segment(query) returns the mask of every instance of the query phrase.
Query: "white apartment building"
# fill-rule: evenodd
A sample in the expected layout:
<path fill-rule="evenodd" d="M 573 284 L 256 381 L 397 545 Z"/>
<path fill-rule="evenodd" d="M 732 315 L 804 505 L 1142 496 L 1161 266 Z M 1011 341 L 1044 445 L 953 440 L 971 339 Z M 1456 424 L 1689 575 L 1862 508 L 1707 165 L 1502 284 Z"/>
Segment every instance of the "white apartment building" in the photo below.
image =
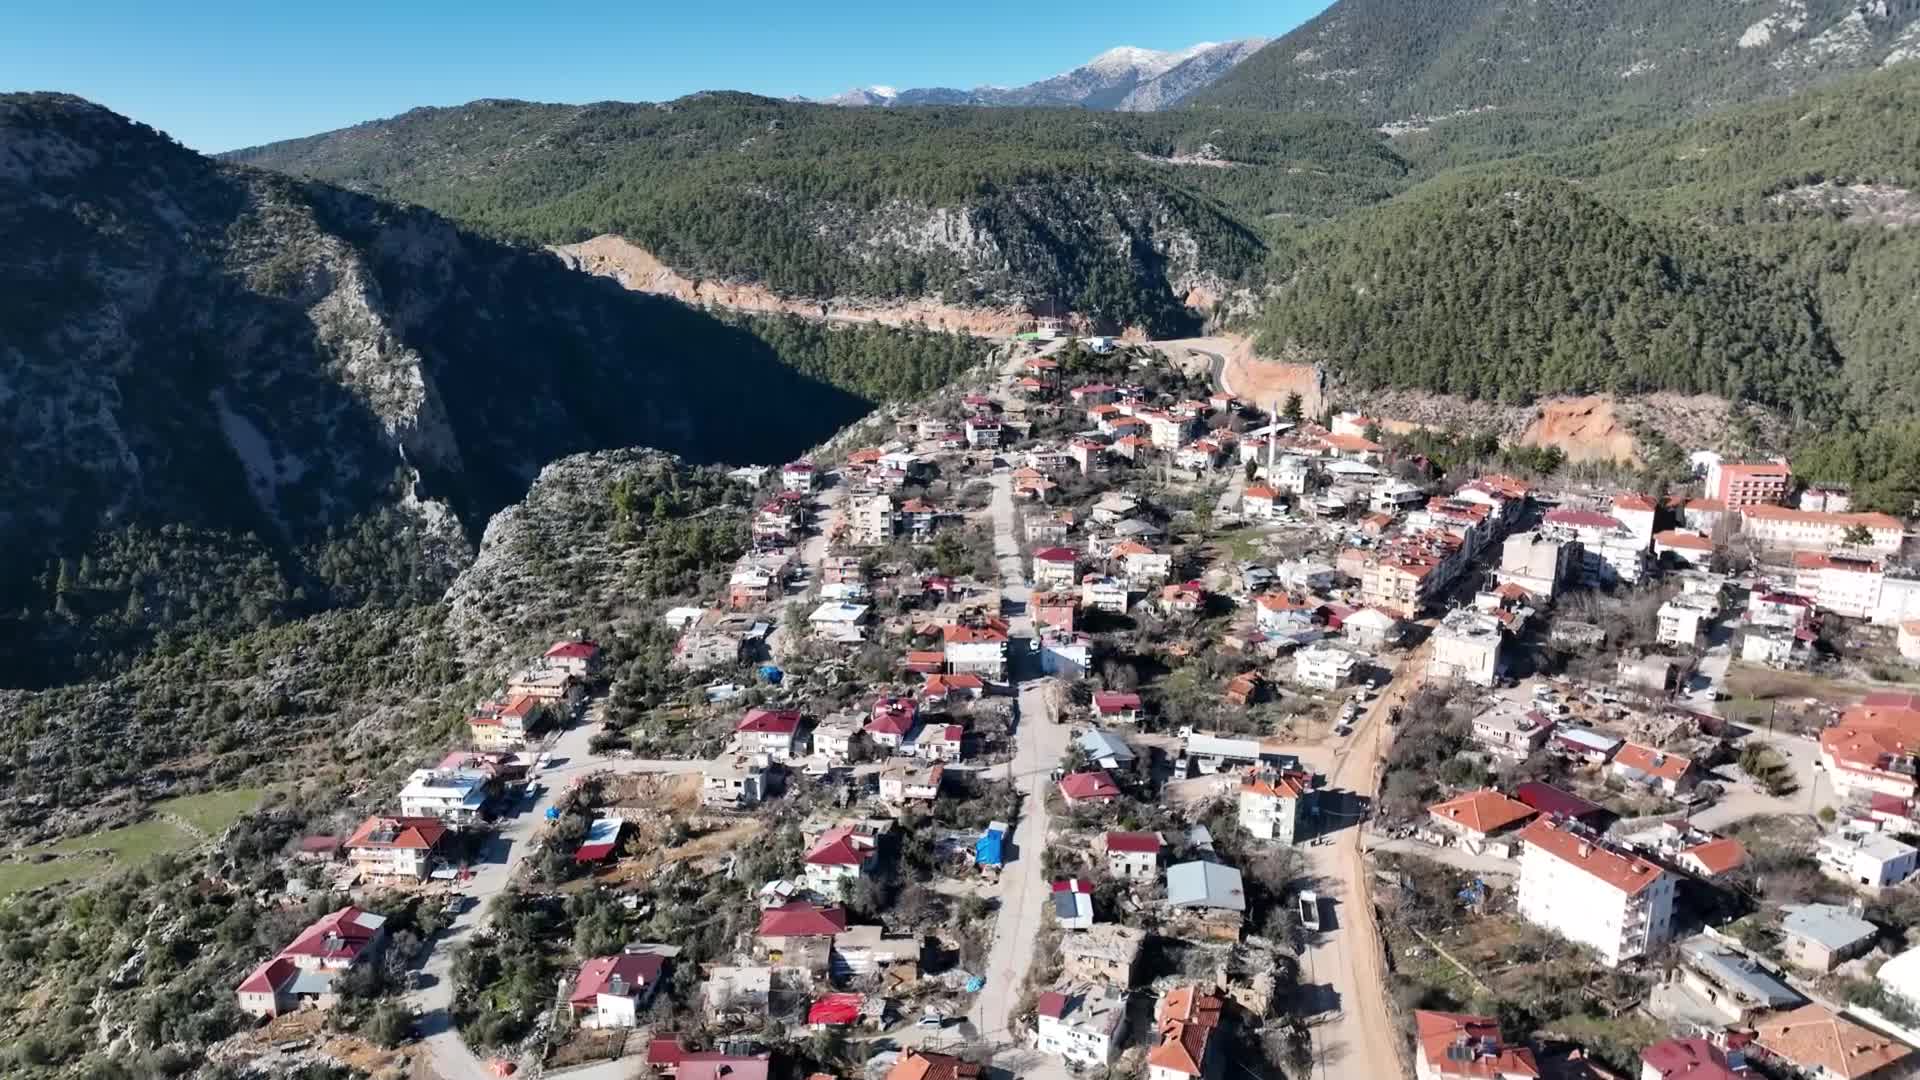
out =
<path fill-rule="evenodd" d="M 1008 634 L 997 627 L 978 628 L 962 626 L 949 626 L 944 629 L 944 657 L 950 672 L 956 674 L 972 673 L 997 682 L 1005 677 Z"/>
<path fill-rule="evenodd" d="M 1079 556 L 1077 552 L 1068 547 L 1058 546 L 1040 549 L 1033 553 L 1031 564 L 1031 579 L 1034 587 L 1042 590 L 1072 588 L 1078 577 Z"/>
<path fill-rule="evenodd" d="M 1635 493 L 1625 493 L 1614 496 L 1610 514 L 1632 533 L 1643 550 L 1651 546 L 1655 530 L 1656 508 L 1651 498 Z"/>
<path fill-rule="evenodd" d="M 1253 837 L 1291 844 L 1307 832 L 1307 812 L 1312 793 L 1305 775 L 1255 767 L 1245 775 L 1239 788 L 1237 814 L 1240 825 Z"/>
<path fill-rule="evenodd" d="M 1755 546 L 1823 550 L 1853 547 L 1846 542 L 1847 533 L 1857 527 L 1866 529 L 1870 541 L 1861 548 L 1867 553 L 1892 554 L 1899 552 L 1903 542 L 1903 528 L 1899 520 L 1889 515 L 1874 513 L 1818 513 L 1768 505 L 1740 507 L 1741 532 Z"/>
<path fill-rule="evenodd" d="M 1420 487 L 1401 480 L 1386 480 L 1374 486 L 1369 493 L 1368 500 L 1369 510 L 1382 513 L 1398 513 L 1416 508 L 1426 501 L 1426 495 Z"/>
<path fill-rule="evenodd" d="M 1545 516 L 1542 532 L 1549 537 L 1578 544 L 1580 552 L 1577 575 L 1581 583 L 1592 586 L 1608 586 L 1618 583 L 1637 584 L 1646 572 L 1647 546 L 1633 530 L 1611 515 L 1585 510 L 1559 509 L 1550 512 Z"/>
<path fill-rule="evenodd" d="M 1274 488 L 1262 485 L 1254 485 L 1246 488 L 1241 495 L 1240 512 L 1243 517 L 1254 520 L 1267 520 L 1277 517 L 1284 508 L 1280 494 Z"/>
<path fill-rule="evenodd" d="M 1128 542 L 1115 547 L 1114 554 L 1121 562 L 1124 575 L 1131 585 L 1142 586 L 1164 583 L 1172 576 L 1172 555 L 1164 552 L 1156 552 L 1142 544 Z"/>
<path fill-rule="evenodd" d="M 1334 690 L 1351 683 L 1359 669 L 1362 658 L 1359 653 L 1334 643 L 1322 641 L 1313 643 L 1295 652 L 1294 681 L 1300 685 L 1318 690 Z"/>
<path fill-rule="evenodd" d="M 488 776 L 483 773 L 464 770 L 437 770 L 423 769 L 412 772 L 398 797 L 402 817 L 413 818 L 429 817 L 460 824 L 478 821 L 487 799 Z"/>
<path fill-rule="evenodd" d="M 1112 577 L 1096 577 L 1090 576 L 1081 583 L 1081 604 L 1083 609 L 1105 611 L 1124 615 L 1129 607 L 1129 588 L 1126 582 Z"/>
<path fill-rule="evenodd" d="M 1876 560 L 1801 551 L 1795 556 L 1793 592 L 1811 600 L 1820 608 L 1848 618 L 1870 618 L 1879 609 L 1884 578 L 1880 565 Z"/>
<path fill-rule="evenodd" d="M 1877 625 L 1892 625 L 1897 626 L 1920 619 L 1920 577 L 1910 576 L 1910 571 L 1897 574 L 1890 574 L 1883 577 L 1878 602 L 1871 620 Z"/>
<path fill-rule="evenodd" d="M 1503 543 L 1501 561 L 1495 577 L 1499 584 L 1519 586 L 1541 600 L 1554 600 L 1570 580 L 1578 551 L 1572 544 L 1550 539 L 1535 530 L 1510 535 Z"/>
<path fill-rule="evenodd" d="M 1897 885 L 1911 877 L 1920 866 L 1920 851 L 1909 845 L 1879 832 L 1845 832 L 1821 838 L 1816 853 L 1817 861 L 1829 876 L 1855 886 L 1878 889 Z"/>
<path fill-rule="evenodd" d="M 811 492 L 814 488 L 818 479 L 816 470 L 813 464 L 807 461 L 796 461 L 783 467 L 781 471 L 782 486 L 784 490 L 803 494 Z"/>
<path fill-rule="evenodd" d="M 1479 686 L 1492 687 L 1500 670 L 1504 633 L 1500 623 L 1492 617 L 1469 608 L 1459 608 L 1446 615 L 1432 634 L 1433 647 L 1428 666 L 1428 676 L 1437 679 L 1453 679 Z"/>
<path fill-rule="evenodd" d="M 1115 1059 L 1125 1026 L 1125 995 L 1121 990 L 1102 984 L 1087 984 L 1063 990 L 1044 992 L 1037 1001 L 1035 1043 L 1039 1050 L 1082 1066 L 1105 1068 Z"/>
<path fill-rule="evenodd" d="M 894 503 L 891 497 L 885 494 L 879 494 L 855 500 L 850 517 L 851 527 L 850 542 L 862 546 L 881 546 L 891 542 L 895 534 L 896 520 Z"/>
<path fill-rule="evenodd" d="M 1706 641 L 1706 628 L 1713 618 L 1716 606 L 1711 598 L 1703 594 L 1689 594 L 1683 593 L 1670 598 L 1657 611 L 1658 622 L 1657 641 L 1664 644 L 1671 644 L 1694 649 L 1704 648 Z"/>
<path fill-rule="evenodd" d="M 1545 820 L 1536 822 L 1518 834 L 1522 849 L 1517 908 L 1524 919 L 1594 950 L 1609 968 L 1648 952 L 1670 938 L 1675 878 L 1650 861 L 1603 846 L 1595 834 Z"/>

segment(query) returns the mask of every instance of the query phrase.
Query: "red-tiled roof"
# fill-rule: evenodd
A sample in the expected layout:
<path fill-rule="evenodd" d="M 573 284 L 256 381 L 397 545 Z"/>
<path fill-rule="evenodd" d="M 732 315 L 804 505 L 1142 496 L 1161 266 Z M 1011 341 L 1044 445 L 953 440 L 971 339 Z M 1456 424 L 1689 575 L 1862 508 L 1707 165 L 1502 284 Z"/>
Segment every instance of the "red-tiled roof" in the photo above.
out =
<path fill-rule="evenodd" d="M 1751 1074 L 1735 1073 L 1728 1065 L 1725 1053 L 1705 1039 L 1692 1038 L 1688 1039 L 1667 1039 L 1645 1048 L 1641 1054 L 1641 1061 L 1661 1080 L 1749 1080 Z"/>
<path fill-rule="evenodd" d="M 1920 744 L 1920 696 L 1894 693 L 1870 694 L 1844 712 L 1838 723 L 1819 734 L 1821 748 L 1835 759 L 1836 764 L 1859 771 L 1868 770 L 1885 771 L 1890 759 L 1911 755 Z M 1902 774 L 1911 783 L 1911 774 Z"/>
<path fill-rule="evenodd" d="M 1106 850 L 1136 853 L 1158 853 L 1162 847 L 1162 842 L 1158 833 L 1137 831 L 1132 832 L 1110 831 L 1103 836 Z"/>
<path fill-rule="evenodd" d="M 1158 1041 L 1147 1057 L 1147 1064 L 1194 1077 L 1204 1076 L 1209 1042 L 1220 1021 L 1223 1006 L 1219 998 L 1202 994 L 1194 986 L 1183 986 L 1170 991 L 1161 999 L 1156 1011 Z"/>
<path fill-rule="evenodd" d="M 1639 857 L 1611 850 L 1593 842 L 1590 838 L 1557 826 L 1551 821 L 1543 819 L 1535 821 L 1520 832 L 1519 840 L 1538 848 L 1583 871 L 1613 888 L 1631 895 L 1637 894 L 1661 878 L 1663 871 L 1657 866 Z"/>
<path fill-rule="evenodd" d="M 1416 1010 L 1415 1017 L 1420 1053 L 1429 1070 L 1437 1076 L 1475 1078 L 1539 1077 L 1540 1073 L 1530 1049 L 1503 1046 L 1498 1022 L 1490 1017 Z"/>
<path fill-rule="evenodd" d="M 770 908 L 763 912 L 758 932 L 761 937 L 787 937 L 832 936 L 844 932 L 847 926 L 846 910 L 840 906 L 822 907 L 802 902 L 794 902 Z"/>
<path fill-rule="evenodd" d="M 1701 864 L 1707 874 L 1718 875 L 1738 868 L 1746 862 L 1746 850 L 1740 842 L 1731 838 L 1718 837 L 1685 849 L 1679 853 L 1683 856 L 1691 856 Z"/>
<path fill-rule="evenodd" d="M 1844 528 L 1859 526 L 1872 530 L 1899 530 L 1902 526 L 1897 518 L 1882 513 L 1834 513 L 1806 511 L 1768 505 L 1754 505 L 1741 508 L 1740 512 L 1744 517 L 1809 524 L 1821 524 Z"/>
<path fill-rule="evenodd" d="M 1074 550 L 1066 547 L 1050 547 L 1033 552 L 1033 559 L 1038 562 L 1061 563 L 1073 564 L 1077 562 L 1078 556 Z"/>
<path fill-rule="evenodd" d="M 805 856 L 805 862 L 810 865 L 831 866 L 862 866 L 866 861 L 867 855 L 856 846 L 852 838 L 854 834 L 851 828 L 842 827 L 830 830 L 821 836 L 815 847 Z"/>
<path fill-rule="evenodd" d="M 1527 782 L 1516 786 L 1513 796 L 1522 803 L 1544 814 L 1579 818 L 1602 811 L 1603 807 L 1547 784 L 1539 782 Z"/>
<path fill-rule="evenodd" d="M 1069 1003 L 1069 995 L 1056 991 L 1049 991 L 1040 995 L 1036 1003 L 1036 1011 L 1038 1015 L 1056 1019 L 1062 1018 L 1066 1014 Z"/>
<path fill-rule="evenodd" d="M 1093 703 L 1097 711 L 1103 714 L 1131 710 L 1138 710 L 1141 706 L 1141 698 L 1137 693 L 1108 691 L 1100 691 L 1093 694 Z"/>
<path fill-rule="evenodd" d="M 929 674 L 923 687 L 923 693 L 929 696 L 939 696 L 961 690 L 976 691 L 984 689 L 984 681 L 977 675 L 969 673 L 960 674 Z"/>
<path fill-rule="evenodd" d="M 548 659 L 576 659 L 591 660 L 599 655 L 600 649 L 596 642 L 584 640 L 558 642 L 549 648 L 545 654 Z"/>
<path fill-rule="evenodd" d="M 1677 530 L 1667 530 L 1655 534 L 1653 540 L 1656 546 L 1710 552 L 1714 550 L 1715 546 L 1711 539 L 1692 532 Z"/>
<path fill-rule="evenodd" d="M 290 959 L 278 955 L 261 964 L 236 988 L 242 993 L 277 993 L 279 989 L 298 975 L 299 967 Z"/>
<path fill-rule="evenodd" d="M 781 734 L 791 735 L 797 731 L 801 722 L 801 713 L 796 710 L 775 710 L 756 708 L 748 711 L 735 730 L 740 733 Z"/>
<path fill-rule="evenodd" d="M 348 849 L 401 849 L 430 851 L 438 847 L 449 831 L 439 819 L 428 817 L 385 817 L 376 815 L 365 820 L 345 845 Z"/>
<path fill-rule="evenodd" d="M 977 1080 L 981 1075 L 981 1066 L 950 1055 L 908 1049 L 886 1073 L 884 1080 Z"/>
<path fill-rule="evenodd" d="M 622 992 L 616 996 L 633 996 L 636 991 L 655 984 L 660 978 L 664 962 L 660 955 L 649 953 L 623 953 L 618 955 L 591 958 L 582 963 L 569 996 L 569 1003 L 578 1006 L 592 1006 L 600 993 L 609 992 L 614 979 L 618 978 L 622 984 Z"/>
<path fill-rule="evenodd" d="M 1310 790 L 1311 776 L 1301 772 L 1289 772 L 1249 768 L 1243 778 L 1240 791 L 1274 798 L 1291 799 L 1303 798 Z"/>
<path fill-rule="evenodd" d="M 1777 1014 L 1755 1026 L 1756 1041 L 1762 1048 L 1805 1071 L 1823 1070 L 1822 1075 L 1850 1080 L 1867 1077 L 1895 1063 L 1909 1059 L 1913 1052 L 1902 1044 L 1842 1018 L 1822 1006 L 1812 1003 L 1788 1013 Z"/>
<path fill-rule="evenodd" d="M 1562 508 L 1551 511 L 1545 515 L 1545 521 L 1550 524 L 1555 524 L 1578 528 L 1622 528 L 1621 523 L 1612 516 L 1594 511 Z"/>
<path fill-rule="evenodd" d="M 1677 782 L 1686 776 L 1693 766 L 1690 759 L 1627 741 L 1614 756 L 1614 765 L 1631 769 L 1666 780 Z"/>
<path fill-rule="evenodd" d="M 305 930 L 281 952 L 281 956 L 306 956 L 321 960 L 351 961 L 378 936 L 384 919 L 349 904 L 319 919 Z"/>
<path fill-rule="evenodd" d="M 1510 827 L 1536 815 L 1535 809 L 1491 789 L 1481 789 L 1429 807 L 1429 813 L 1437 819 L 1457 824 L 1470 831 L 1482 834 L 1491 834 Z"/>
<path fill-rule="evenodd" d="M 1067 801 L 1110 800 L 1119 797 L 1120 790 L 1109 774 L 1102 769 L 1068 775 L 1060 781 L 1060 788 Z"/>

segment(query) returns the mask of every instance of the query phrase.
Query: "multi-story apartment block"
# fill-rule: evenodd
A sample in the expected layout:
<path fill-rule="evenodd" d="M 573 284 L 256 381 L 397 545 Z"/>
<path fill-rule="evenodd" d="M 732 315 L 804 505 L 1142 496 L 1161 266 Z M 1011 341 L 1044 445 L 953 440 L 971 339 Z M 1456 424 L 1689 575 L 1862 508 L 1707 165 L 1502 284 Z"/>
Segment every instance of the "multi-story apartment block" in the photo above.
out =
<path fill-rule="evenodd" d="M 1729 509 L 1781 503 L 1785 500 L 1792 477 L 1791 468 L 1784 462 L 1765 462 L 1752 464 L 1718 463 L 1709 466 L 1705 486 L 1705 496 L 1719 502 Z"/>
<path fill-rule="evenodd" d="M 1574 824 L 1548 819 L 1535 821 L 1519 834 L 1522 850 L 1518 897 L 1518 911 L 1524 919 L 1593 949 L 1607 967 L 1646 954 L 1670 937 L 1675 878 L 1650 861 L 1606 846 L 1599 835 Z"/>

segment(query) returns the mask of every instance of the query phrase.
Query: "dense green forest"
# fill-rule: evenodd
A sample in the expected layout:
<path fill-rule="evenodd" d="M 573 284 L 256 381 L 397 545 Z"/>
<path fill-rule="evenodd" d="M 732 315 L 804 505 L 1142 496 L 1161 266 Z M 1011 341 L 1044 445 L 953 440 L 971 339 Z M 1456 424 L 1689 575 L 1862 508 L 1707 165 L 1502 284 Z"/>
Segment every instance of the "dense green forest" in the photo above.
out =
<path fill-rule="evenodd" d="M 1432 184 L 1373 213 L 1353 217 L 1314 236 L 1280 273 L 1290 280 L 1262 319 L 1263 346 L 1274 353 L 1305 347 L 1361 386 L 1399 385 L 1518 403 L 1539 394 L 1676 390 L 1806 409 L 1824 405 L 1840 360 L 1805 297 L 1762 265 L 1695 231 L 1637 223 L 1563 182 L 1529 179 L 1484 179 Z"/>
<path fill-rule="evenodd" d="M 1215 281 L 1238 282 L 1257 272 L 1264 252 L 1259 224 L 1271 216 L 1317 221 L 1387 197 L 1402 183 L 1406 165 L 1378 136 L 1356 121 L 1307 116 L 1088 113 L 1074 110 L 934 108 L 852 111 L 728 93 L 699 95 L 667 104 L 602 104 L 580 108 L 499 101 L 411 112 L 386 121 L 237 153 L 235 160 L 366 189 L 434 208 L 476 228 L 528 243 L 568 242 L 611 231 L 626 236 L 692 276 L 755 280 L 792 295 L 944 296 L 955 301 L 1053 303 L 1166 332 L 1183 331 L 1179 285 L 1202 271 Z M 1226 165 L 1172 164 L 1192 156 Z"/>
<path fill-rule="evenodd" d="M 992 350 L 985 341 L 970 336 L 867 324 L 834 323 L 794 316 L 736 316 L 734 320 L 768 345 L 781 361 L 819 380 L 877 403 L 903 401 L 921 397 L 957 379 L 962 373 L 986 361 Z"/>

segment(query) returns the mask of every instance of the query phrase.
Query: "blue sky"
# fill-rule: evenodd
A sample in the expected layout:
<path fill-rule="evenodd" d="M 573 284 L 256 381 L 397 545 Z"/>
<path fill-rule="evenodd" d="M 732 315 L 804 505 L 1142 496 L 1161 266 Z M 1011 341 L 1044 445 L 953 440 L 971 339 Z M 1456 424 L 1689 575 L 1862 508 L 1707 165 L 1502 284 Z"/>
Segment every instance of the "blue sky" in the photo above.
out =
<path fill-rule="evenodd" d="M 774 95 L 825 96 L 855 85 L 1018 85 L 1070 68 L 1115 45 L 1174 50 L 1200 41 L 1280 35 L 1327 5 L 1325 0 L 1186 0 L 1176 3 L 976 0 L 968 3 L 787 2 L 554 4 L 551 12 L 485 0 L 462 3 L 239 3 L 222 0 L 42 3 L 10 9 L 0 41 L 0 90 L 58 90 L 76 93 L 166 131 L 188 146 L 210 153 L 322 131 L 424 105 L 452 105 L 487 96 L 568 102 L 669 99 L 695 90 L 729 87 Z"/>

